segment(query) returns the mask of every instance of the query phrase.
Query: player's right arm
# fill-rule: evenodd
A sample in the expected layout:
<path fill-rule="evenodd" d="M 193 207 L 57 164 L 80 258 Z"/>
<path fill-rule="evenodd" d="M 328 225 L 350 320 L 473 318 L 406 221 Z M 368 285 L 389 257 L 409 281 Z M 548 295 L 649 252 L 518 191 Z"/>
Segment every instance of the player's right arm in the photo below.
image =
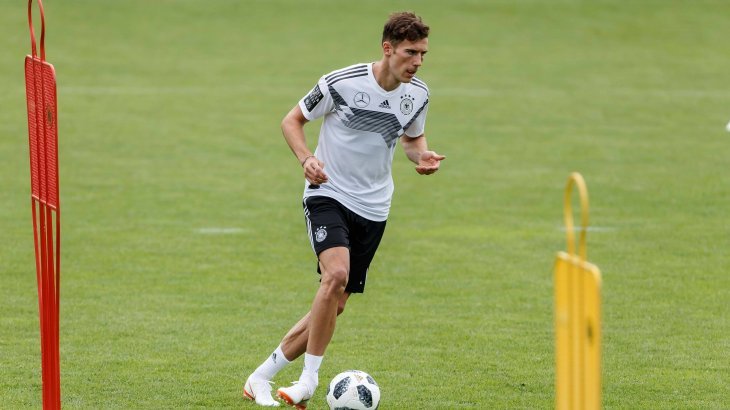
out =
<path fill-rule="evenodd" d="M 308 121 L 305 117 L 299 105 L 295 105 L 292 109 L 283 119 L 281 125 L 282 132 L 285 139 L 290 148 L 303 167 L 305 178 L 312 184 L 318 185 L 327 182 L 328 179 L 323 170 L 324 164 L 315 157 L 309 149 L 306 143 L 306 137 L 304 131 L 304 126 Z"/>

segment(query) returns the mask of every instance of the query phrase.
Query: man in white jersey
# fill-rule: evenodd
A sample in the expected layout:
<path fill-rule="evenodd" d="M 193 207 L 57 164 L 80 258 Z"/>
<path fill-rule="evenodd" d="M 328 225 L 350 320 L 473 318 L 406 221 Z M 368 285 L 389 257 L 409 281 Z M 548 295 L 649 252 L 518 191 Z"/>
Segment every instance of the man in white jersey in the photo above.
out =
<path fill-rule="evenodd" d="M 383 57 L 375 63 L 357 64 L 323 75 L 313 88 L 282 120 L 282 130 L 286 141 L 304 169 L 305 183 L 303 205 L 308 232 L 313 249 L 317 256 L 321 282 L 309 312 L 286 334 L 277 348 L 249 377 L 244 385 L 244 396 L 263 406 L 280 406 L 271 396 L 271 379 L 287 364 L 304 354 L 304 367 L 299 379 L 294 385 L 278 389 L 277 396 L 287 404 L 303 410 L 318 385 L 318 371 L 325 351 L 334 333 L 336 318 L 343 311 L 350 294 L 363 292 L 368 268 L 383 235 L 393 193 L 392 162 L 398 139 L 419 174 L 429 175 L 437 171 L 444 157 L 428 149 L 424 131 L 429 99 L 428 86 L 415 76 L 428 49 L 428 28 L 416 14 L 404 12 L 391 15 L 384 27 L 382 41 Z M 324 116 L 316 149 L 313 154 L 306 144 L 304 124 Z"/>

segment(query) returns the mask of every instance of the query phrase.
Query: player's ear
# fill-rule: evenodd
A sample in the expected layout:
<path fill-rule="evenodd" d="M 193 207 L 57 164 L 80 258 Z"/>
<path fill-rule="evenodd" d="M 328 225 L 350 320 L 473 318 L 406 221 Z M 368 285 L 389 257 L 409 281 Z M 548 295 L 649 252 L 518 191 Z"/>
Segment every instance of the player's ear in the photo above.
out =
<path fill-rule="evenodd" d="M 382 45 L 384 55 L 389 57 L 390 56 L 393 54 L 394 50 L 393 46 L 392 45 L 389 41 L 385 41 Z"/>

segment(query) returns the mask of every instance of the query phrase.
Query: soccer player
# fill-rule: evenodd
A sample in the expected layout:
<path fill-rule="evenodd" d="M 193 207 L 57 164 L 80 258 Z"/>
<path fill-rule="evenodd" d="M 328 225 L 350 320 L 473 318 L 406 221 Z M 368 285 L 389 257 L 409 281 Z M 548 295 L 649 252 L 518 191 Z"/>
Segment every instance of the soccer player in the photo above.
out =
<path fill-rule="evenodd" d="M 243 396 L 263 406 L 279 406 L 271 394 L 271 379 L 286 365 L 304 354 L 304 366 L 299 380 L 291 386 L 278 389 L 277 396 L 286 403 L 299 409 L 305 409 L 318 384 L 318 371 L 326 349 L 333 335 L 337 316 L 342 313 L 350 294 L 364 292 L 368 269 L 384 232 L 394 187 L 391 173 L 393 157 L 398 140 L 419 174 L 430 175 L 437 171 L 444 157 L 428 149 L 424 131 L 429 99 L 429 88 L 416 75 L 428 50 L 429 27 L 412 12 L 393 13 L 384 26 L 382 41 L 382 57 L 378 62 L 353 65 L 322 76 L 314 87 L 282 120 L 282 131 L 287 143 L 302 167 L 306 181 L 303 198 L 304 215 L 311 245 L 318 258 L 318 269 L 321 281 L 310 310 L 292 327 L 272 354 L 249 376 L 244 385 Z M 324 116 L 316 149 L 312 154 L 305 141 L 304 124 Z"/>

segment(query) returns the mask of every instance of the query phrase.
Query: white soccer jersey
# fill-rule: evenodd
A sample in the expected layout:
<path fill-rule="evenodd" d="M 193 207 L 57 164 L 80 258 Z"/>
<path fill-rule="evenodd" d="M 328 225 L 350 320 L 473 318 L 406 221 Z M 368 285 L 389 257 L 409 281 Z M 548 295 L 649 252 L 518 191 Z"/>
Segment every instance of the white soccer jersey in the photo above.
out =
<path fill-rule="evenodd" d="M 391 174 L 393 157 L 397 140 L 404 134 L 410 137 L 418 137 L 424 133 L 426 115 L 428 110 L 429 94 L 426 84 L 416 77 L 409 83 L 402 83 L 394 91 L 386 91 L 377 83 L 370 64 L 358 64 L 334 71 L 322 77 L 308 95 L 300 100 L 299 105 L 305 117 L 311 121 L 324 115 L 315 156 L 325 164 L 324 170 L 330 180 L 316 188 L 305 185 L 304 196 L 325 196 L 333 198 L 358 215 L 374 221 L 383 221 L 387 219 L 394 187 Z"/>

